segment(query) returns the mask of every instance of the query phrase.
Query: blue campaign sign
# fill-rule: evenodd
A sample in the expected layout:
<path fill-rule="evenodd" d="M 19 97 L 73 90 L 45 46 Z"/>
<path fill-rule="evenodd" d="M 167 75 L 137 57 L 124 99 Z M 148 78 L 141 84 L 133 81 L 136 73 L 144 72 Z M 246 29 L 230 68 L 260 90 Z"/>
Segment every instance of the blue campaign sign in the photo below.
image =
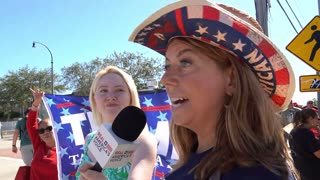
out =
<path fill-rule="evenodd" d="M 59 179 L 68 179 L 70 180 L 75 179 L 75 174 L 80 163 L 84 148 L 84 139 L 87 134 L 97 129 L 93 122 L 93 118 L 88 97 L 86 96 L 57 95 L 45 94 L 45 105 L 49 113 L 49 117 L 53 120 L 54 132 L 57 144 L 58 167 Z M 171 117 L 171 113 L 170 109 L 171 105 L 169 98 L 164 90 L 156 90 L 152 91 L 140 91 L 139 94 L 140 102 L 142 110 L 146 113 L 149 131 L 155 135 L 158 141 L 158 150 L 157 163 L 155 167 L 153 179 L 163 179 L 165 175 L 171 170 L 171 165 L 178 157 L 169 139 L 169 121 Z"/>

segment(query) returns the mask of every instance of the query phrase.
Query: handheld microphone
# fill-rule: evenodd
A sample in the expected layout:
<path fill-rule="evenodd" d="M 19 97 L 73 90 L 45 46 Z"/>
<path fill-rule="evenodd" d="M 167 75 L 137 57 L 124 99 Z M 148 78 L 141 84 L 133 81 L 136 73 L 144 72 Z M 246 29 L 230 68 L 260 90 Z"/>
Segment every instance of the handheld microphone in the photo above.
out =
<path fill-rule="evenodd" d="M 119 167 L 123 166 L 128 163 L 138 145 L 135 141 L 143 130 L 146 124 L 146 116 L 144 112 L 139 108 L 134 106 L 128 106 L 122 110 L 121 110 L 111 125 L 110 123 L 105 123 L 100 126 L 93 138 L 90 142 L 88 146 L 89 150 L 88 155 L 91 159 L 97 161 L 91 169 L 96 171 L 101 172 L 103 168 L 111 168 Z"/>

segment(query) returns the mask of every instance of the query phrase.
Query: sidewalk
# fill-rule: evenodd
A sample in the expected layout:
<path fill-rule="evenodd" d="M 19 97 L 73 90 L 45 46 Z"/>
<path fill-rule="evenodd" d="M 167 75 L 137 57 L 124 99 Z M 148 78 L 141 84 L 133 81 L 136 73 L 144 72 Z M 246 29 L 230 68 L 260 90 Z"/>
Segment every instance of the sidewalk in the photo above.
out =
<path fill-rule="evenodd" d="M 0 179 L 3 180 L 14 180 L 16 173 L 19 167 L 24 165 L 23 161 L 22 161 L 20 152 L 19 150 L 17 154 L 11 152 L 12 144 L 12 135 L 8 136 L 4 136 L 4 138 L 0 140 Z"/>

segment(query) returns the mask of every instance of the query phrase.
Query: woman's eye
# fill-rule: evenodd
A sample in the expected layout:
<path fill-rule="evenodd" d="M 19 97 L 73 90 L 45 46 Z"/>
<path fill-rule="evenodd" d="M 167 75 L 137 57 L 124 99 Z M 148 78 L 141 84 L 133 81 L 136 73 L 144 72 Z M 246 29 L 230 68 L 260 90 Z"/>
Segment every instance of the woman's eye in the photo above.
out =
<path fill-rule="evenodd" d="M 168 71 L 169 66 L 167 63 L 166 66 L 165 64 L 163 68 L 165 72 L 167 69 Z"/>
<path fill-rule="evenodd" d="M 101 89 L 100 92 L 103 93 L 108 92 L 108 90 L 106 89 Z"/>
<path fill-rule="evenodd" d="M 187 67 L 191 65 L 192 64 L 190 60 L 184 59 L 180 61 L 181 66 L 183 67 Z"/>

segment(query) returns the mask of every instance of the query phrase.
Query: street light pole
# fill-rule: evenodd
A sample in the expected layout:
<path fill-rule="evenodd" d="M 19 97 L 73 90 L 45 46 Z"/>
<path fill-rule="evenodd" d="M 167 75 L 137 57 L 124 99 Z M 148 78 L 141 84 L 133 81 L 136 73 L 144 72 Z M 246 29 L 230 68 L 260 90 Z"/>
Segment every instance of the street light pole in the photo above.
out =
<path fill-rule="evenodd" d="M 51 92 L 53 95 L 54 91 L 54 87 L 53 72 L 53 56 L 49 48 L 44 44 L 40 42 L 35 42 L 35 40 L 32 44 L 32 47 L 35 48 L 36 48 L 35 44 L 40 44 L 44 46 L 49 52 L 51 57 Z"/>

